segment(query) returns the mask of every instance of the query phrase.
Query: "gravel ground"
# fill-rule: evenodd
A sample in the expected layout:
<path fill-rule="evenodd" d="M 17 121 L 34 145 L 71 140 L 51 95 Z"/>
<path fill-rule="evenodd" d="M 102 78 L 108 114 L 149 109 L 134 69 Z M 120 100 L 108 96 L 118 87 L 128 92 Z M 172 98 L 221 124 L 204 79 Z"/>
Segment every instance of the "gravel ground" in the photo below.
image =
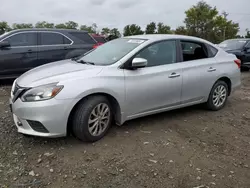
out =
<path fill-rule="evenodd" d="M 206 188 L 210 187 L 227 188 L 250 188 L 250 129 L 249 125 L 250 115 L 250 74 L 245 72 L 242 76 L 242 88 L 231 96 L 225 108 L 218 112 L 207 111 L 198 106 L 172 111 L 127 122 L 123 127 L 114 126 L 105 138 L 93 144 L 82 143 L 72 137 L 56 139 L 51 139 L 32 137 L 25 137 L 17 133 L 8 106 L 8 99 L 10 91 L 10 85 L 6 84 L 0 88 L 0 176 L 0 187 L 45 187 L 86 188 L 84 187 L 103 188 L 109 187 L 120 188 L 160 187 L 169 188 L 173 187 L 180 188 Z"/>

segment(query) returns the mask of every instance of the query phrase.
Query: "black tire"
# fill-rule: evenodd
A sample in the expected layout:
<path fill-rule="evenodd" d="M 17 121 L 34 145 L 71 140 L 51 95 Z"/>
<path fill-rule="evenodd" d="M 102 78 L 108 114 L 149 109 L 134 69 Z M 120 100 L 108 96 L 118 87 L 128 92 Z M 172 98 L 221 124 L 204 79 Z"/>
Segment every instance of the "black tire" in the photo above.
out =
<path fill-rule="evenodd" d="M 225 105 L 227 101 L 229 93 L 228 86 L 226 82 L 220 80 L 216 82 L 212 88 L 210 92 L 209 97 L 207 101 L 206 105 L 209 110 L 217 111 L 223 108 Z M 217 87 L 218 89 L 219 85 L 220 87 L 221 85 L 225 87 L 226 89 L 226 97 L 224 102 L 221 106 L 217 107 L 213 102 L 213 95 Z"/>
<path fill-rule="evenodd" d="M 83 141 L 90 142 L 94 142 L 99 140 L 105 136 L 111 125 L 113 116 L 112 109 L 110 103 L 106 97 L 104 96 L 93 96 L 85 99 L 77 106 L 72 119 L 72 131 L 74 136 L 79 139 Z M 110 110 L 109 117 L 109 121 L 107 126 L 103 133 L 98 136 L 93 136 L 90 132 L 88 126 L 88 122 L 90 115 L 92 111 L 97 105 L 102 103 L 107 104 Z"/>
<path fill-rule="evenodd" d="M 247 67 L 241 67 L 241 72 L 245 72 L 249 71 L 249 68 Z"/>

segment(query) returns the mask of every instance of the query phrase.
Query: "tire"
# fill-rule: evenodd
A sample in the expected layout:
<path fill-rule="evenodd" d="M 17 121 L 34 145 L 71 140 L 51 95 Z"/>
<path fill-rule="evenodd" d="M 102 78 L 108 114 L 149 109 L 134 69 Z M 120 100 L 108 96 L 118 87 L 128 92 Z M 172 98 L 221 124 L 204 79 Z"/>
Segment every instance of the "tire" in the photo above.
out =
<path fill-rule="evenodd" d="M 207 101 L 206 105 L 209 110 L 217 111 L 223 108 L 225 105 L 227 101 L 229 93 L 228 86 L 224 81 L 223 81 L 220 80 L 215 83 L 210 92 L 209 97 Z M 220 96 L 223 98 L 217 99 L 222 102 L 221 103 L 221 104 L 216 105 L 216 98 L 215 100 L 216 94 L 218 98 Z M 221 92 L 222 90 L 220 91 L 221 88 L 223 88 L 223 92 L 221 94 L 217 95 L 216 93 Z M 226 95 L 224 99 L 222 96 Z"/>
<path fill-rule="evenodd" d="M 249 68 L 247 67 L 241 67 L 241 72 L 245 72 L 249 71 Z"/>
<path fill-rule="evenodd" d="M 105 136 L 111 125 L 112 119 L 113 118 L 112 111 L 110 103 L 106 97 L 102 96 L 94 96 L 85 99 L 78 105 L 73 116 L 72 123 L 72 129 L 73 135 L 77 138 L 83 141 L 90 142 L 94 142 L 99 140 Z M 101 110 L 105 111 L 108 109 L 107 113 L 101 113 Z M 104 115 L 108 118 L 104 119 Z M 98 132 L 95 134 L 93 133 Z"/>

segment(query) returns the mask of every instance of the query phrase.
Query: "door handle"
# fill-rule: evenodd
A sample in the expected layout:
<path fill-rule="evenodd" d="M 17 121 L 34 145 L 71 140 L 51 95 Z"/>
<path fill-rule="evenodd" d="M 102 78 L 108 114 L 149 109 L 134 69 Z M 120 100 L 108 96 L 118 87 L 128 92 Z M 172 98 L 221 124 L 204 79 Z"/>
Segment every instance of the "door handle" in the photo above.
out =
<path fill-rule="evenodd" d="M 64 47 L 64 50 L 67 50 L 68 48 L 69 47 Z"/>
<path fill-rule="evenodd" d="M 179 77 L 181 75 L 179 74 L 178 74 L 174 72 L 172 73 L 167 77 L 172 78 Z"/>
<path fill-rule="evenodd" d="M 216 69 L 212 67 L 211 66 L 208 70 L 208 72 L 212 72 L 217 70 Z"/>
<path fill-rule="evenodd" d="M 34 52 L 30 49 L 28 49 L 28 53 Z"/>

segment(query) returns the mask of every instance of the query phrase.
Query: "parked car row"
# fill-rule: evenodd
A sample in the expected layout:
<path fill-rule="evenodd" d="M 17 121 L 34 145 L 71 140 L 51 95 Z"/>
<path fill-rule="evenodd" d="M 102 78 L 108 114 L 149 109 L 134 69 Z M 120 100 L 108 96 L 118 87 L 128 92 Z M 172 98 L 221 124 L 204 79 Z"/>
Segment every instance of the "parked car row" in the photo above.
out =
<path fill-rule="evenodd" d="M 106 42 L 105 38 L 103 36 L 93 35 L 89 34 L 88 32 L 75 30 L 57 29 L 24 29 L 20 30 L 17 30 L 6 33 L 0 36 L 0 79 L 13 78 L 17 77 L 23 73 L 35 67 L 49 63 L 61 60 L 66 59 L 77 57 L 87 52 L 92 49 L 97 47 Z"/>
<path fill-rule="evenodd" d="M 88 52 L 77 58 L 64 60 L 37 67 L 25 73 L 16 79 L 12 86 L 10 102 L 10 106 L 18 132 L 30 135 L 48 137 L 58 137 L 72 134 L 81 140 L 93 142 L 102 138 L 108 131 L 113 121 L 120 125 L 129 120 L 144 116 L 192 105 L 204 103 L 208 109 L 216 111 L 224 107 L 228 98 L 241 84 L 240 61 L 234 54 L 229 54 L 222 49 L 205 40 L 193 37 L 174 35 L 142 35 L 119 38 L 106 43 L 93 50 L 89 51 L 96 43 L 88 33 L 77 31 L 73 33 L 69 31 L 56 32 L 56 37 L 54 31 L 45 31 L 37 30 L 37 32 L 25 32 L 24 37 L 21 33 L 4 36 L 2 43 L 2 53 L 7 53 L 5 61 L 11 58 L 10 50 L 16 50 L 25 51 L 26 55 L 15 53 L 16 60 L 30 68 L 31 68 L 31 61 L 37 62 L 36 67 L 40 63 L 58 60 L 66 56 L 75 57 L 81 53 Z M 57 37 L 61 39 L 61 44 L 50 43 Z M 44 36 L 53 35 L 48 41 L 44 44 Z M 4 60 L 2 63 L 9 69 L 14 68 L 14 62 L 11 68 Z M 19 39 L 13 39 L 17 34 Z M 14 45 L 18 44 L 17 50 Z"/>
<path fill-rule="evenodd" d="M 241 70 L 246 70 L 247 72 L 250 68 L 250 39 L 245 38 L 243 39 L 232 39 L 224 41 L 221 43 L 217 45 L 226 51 L 226 52 L 230 53 L 235 54 L 237 58 L 241 60 Z"/>

